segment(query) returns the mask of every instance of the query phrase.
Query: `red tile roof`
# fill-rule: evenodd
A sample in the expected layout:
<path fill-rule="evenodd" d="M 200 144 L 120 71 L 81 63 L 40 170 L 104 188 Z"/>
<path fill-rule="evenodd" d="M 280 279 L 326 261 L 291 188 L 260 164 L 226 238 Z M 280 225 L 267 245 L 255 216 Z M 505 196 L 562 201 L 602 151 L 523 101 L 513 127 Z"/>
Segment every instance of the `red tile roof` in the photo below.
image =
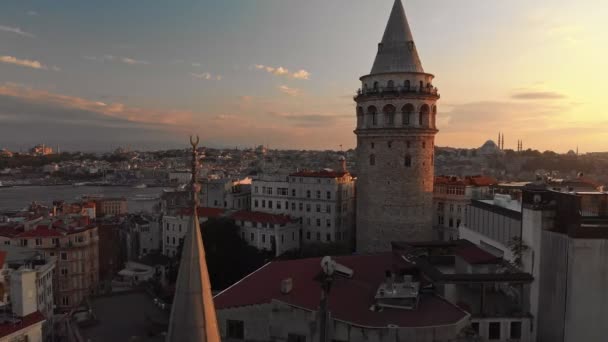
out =
<path fill-rule="evenodd" d="M 455 249 L 455 254 L 463 258 L 467 262 L 472 265 L 483 264 L 495 264 L 501 262 L 502 258 L 496 256 L 488 252 L 473 244 L 467 244 L 462 246 Z"/>
<path fill-rule="evenodd" d="M 239 211 L 231 215 L 231 218 L 238 221 L 247 221 L 260 223 L 281 224 L 287 224 L 294 221 L 288 216 L 284 215 L 277 215 L 268 213 L 258 212 L 243 211 Z"/>
<path fill-rule="evenodd" d="M 223 216 L 225 212 L 225 210 L 220 208 L 198 207 L 197 212 L 199 217 L 216 218 Z M 188 216 L 192 215 L 192 209 L 188 208 L 180 211 L 180 215 L 184 216 Z"/>
<path fill-rule="evenodd" d="M 59 237 L 64 236 L 58 230 L 54 229 L 49 229 L 48 226 L 40 225 L 35 228 L 36 229 L 28 230 L 17 235 L 16 237 L 21 238 L 47 237 Z"/>
<path fill-rule="evenodd" d="M 293 173 L 288 176 L 299 177 L 304 177 L 325 178 L 340 178 L 348 174 L 348 172 L 342 172 L 323 170 L 319 170 L 321 171 L 301 171 L 294 173 Z"/>
<path fill-rule="evenodd" d="M 22 231 L 22 225 L 18 224 L 9 224 L 11 225 L 6 225 L 0 226 L 0 236 L 12 238 L 18 234 Z"/>
<path fill-rule="evenodd" d="M 18 324 L 12 323 L 6 323 L 0 324 L 0 337 L 5 337 L 21 330 L 29 327 L 37 323 L 39 323 L 45 320 L 43 314 L 38 311 L 23 317 L 20 320 Z"/>
<path fill-rule="evenodd" d="M 378 287 L 385 279 L 385 270 L 396 267 L 405 268 L 412 266 L 391 253 L 336 257 L 336 261 L 354 270 L 353 279 L 335 278 L 329 298 L 329 307 L 333 318 L 361 326 L 386 328 L 389 323 L 404 327 L 418 327 L 453 324 L 468 316 L 466 312 L 439 297 L 429 294 L 420 294 L 418 308 L 414 310 L 393 309 L 387 308 L 380 312 L 374 312 L 369 309 L 375 302 L 374 296 Z M 215 298 L 215 305 L 218 310 L 236 307 L 269 303 L 274 299 L 295 306 L 313 311 L 318 310 L 320 297 L 320 284 L 313 279 L 320 271 L 320 257 L 296 260 L 271 262 L 219 294 Z M 281 280 L 292 277 L 294 287 L 289 294 L 283 294 L 280 289 Z"/>

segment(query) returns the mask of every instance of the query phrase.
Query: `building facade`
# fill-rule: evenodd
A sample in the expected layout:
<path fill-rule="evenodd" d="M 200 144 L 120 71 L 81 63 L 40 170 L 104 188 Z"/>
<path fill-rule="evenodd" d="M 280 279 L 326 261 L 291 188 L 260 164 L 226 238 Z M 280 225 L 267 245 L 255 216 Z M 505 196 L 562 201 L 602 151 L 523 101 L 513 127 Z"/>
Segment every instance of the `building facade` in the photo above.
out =
<path fill-rule="evenodd" d="M 496 180 L 492 178 L 483 176 L 468 176 L 464 177 L 442 176 L 435 177 L 433 196 L 433 206 L 435 214 L 433 217 L 433 225 L 437 233 L 438 240 L 454 240 L 459 238 L 458 233 L 458 228 L 466 223 L 467 205 L 474 199 L 481 199 L 491 196 L 491 186 L 497 184 Z"/>
<path fill-rule="evenodd" d="M 354 132 L 357 137 L 357 251 L 370 252 L 390 250 L 390 242 L 402 240 L 429 240 L 433 238 L 432 219 L 432 210 L 434 171 L 434 139 L 437 132 L 436 122 L 438 91 L 432 84 L 434 76 L 424 71 L 400 0 L 396 0 L 394 5 L 382 40 L 379 44 L 376 58 L 370 74 L 360 78 L 362 86 L 355 97 L 357 117 L 357 125 Z"/>
<path fill-rule="evenodd" d="M 300 246 L 300 226 L 299 221 L 285 215 L 281 215 L 247 211 L 238 211 L 229 216 L 239 228 L 242 239 L 252 246 L 259 250 L 272 251 L 276 257 L 277 257 L 290 250 L 298 249 Z"/>
<path fill-rule="evenodd" d="M 323 170 L 319 171 L 301 171 L 287 175 L 264 175 L 252 181 L 252 210 L 269 213 L 287 215 L 299 219 L 301 223 L 300 242 L 305 243 L 330 243 L 335 242 L 352 244 L 354 239 L 355 209 L 355 180 L 349 172 L 345 171 Z"/>

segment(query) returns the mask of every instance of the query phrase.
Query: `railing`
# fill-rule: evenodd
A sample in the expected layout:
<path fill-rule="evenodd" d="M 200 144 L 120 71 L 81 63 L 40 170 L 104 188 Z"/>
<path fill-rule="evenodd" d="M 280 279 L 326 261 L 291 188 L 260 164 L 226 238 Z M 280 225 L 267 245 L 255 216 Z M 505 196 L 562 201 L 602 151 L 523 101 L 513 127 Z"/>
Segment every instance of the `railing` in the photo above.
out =
<path fill-rule="evenodd" d="M 380 95 L 391 94 L 396 95 L 409 93 L 412 94 L 423 94 L 439 96 L 438 89 L 435 87 L 423 87 L 411 86 L 409 87 L 399 86 L 397 87 L 383 87 L 362 89 L 358 89 L 355 97 L 363 95 Z"/>

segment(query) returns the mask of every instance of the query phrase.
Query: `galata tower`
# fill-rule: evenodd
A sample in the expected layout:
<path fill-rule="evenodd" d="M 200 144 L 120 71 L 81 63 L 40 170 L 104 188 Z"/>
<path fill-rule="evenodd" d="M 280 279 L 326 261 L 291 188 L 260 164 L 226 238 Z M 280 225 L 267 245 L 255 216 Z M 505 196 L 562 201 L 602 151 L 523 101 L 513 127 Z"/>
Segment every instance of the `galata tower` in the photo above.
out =
<path fill-rule="evenodd" d="M 436 123 L 438 92 L 432 83 L 434 76 L 424 71 L 400 0 L 395 0 L 382 40 L 378 45 L 378 51 L 370 74 L 360 77 L 362 85 L 355 98 L 356 104 L 357 126 L 354 132 L 357 137 L 357 251 L 363 253 L 386 251 L 391 250 L 391 241 L 423 241 L 432 239 L 432 207 L 434 168 L 434 138 L 437 132 Z"/>

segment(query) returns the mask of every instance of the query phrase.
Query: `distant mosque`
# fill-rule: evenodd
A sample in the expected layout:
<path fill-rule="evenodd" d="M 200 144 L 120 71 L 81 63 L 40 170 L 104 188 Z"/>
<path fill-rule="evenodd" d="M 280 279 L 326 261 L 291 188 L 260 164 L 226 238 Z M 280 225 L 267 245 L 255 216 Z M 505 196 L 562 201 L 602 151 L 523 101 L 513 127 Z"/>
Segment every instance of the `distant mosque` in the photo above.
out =
<path fill-rule="evenodd" d="M 477 154 L 481 156 L 492 156 L 501 154 L 505 151 L 505 147 L 504 133 L 500 132 L 498 136 L 498 144 L 492 140 L 487 140 L 482 146 L 477 149 Z M 523 141 L 518 139 L 517 143 L 517 147 L 516 152 L 523 152 Z"/>

